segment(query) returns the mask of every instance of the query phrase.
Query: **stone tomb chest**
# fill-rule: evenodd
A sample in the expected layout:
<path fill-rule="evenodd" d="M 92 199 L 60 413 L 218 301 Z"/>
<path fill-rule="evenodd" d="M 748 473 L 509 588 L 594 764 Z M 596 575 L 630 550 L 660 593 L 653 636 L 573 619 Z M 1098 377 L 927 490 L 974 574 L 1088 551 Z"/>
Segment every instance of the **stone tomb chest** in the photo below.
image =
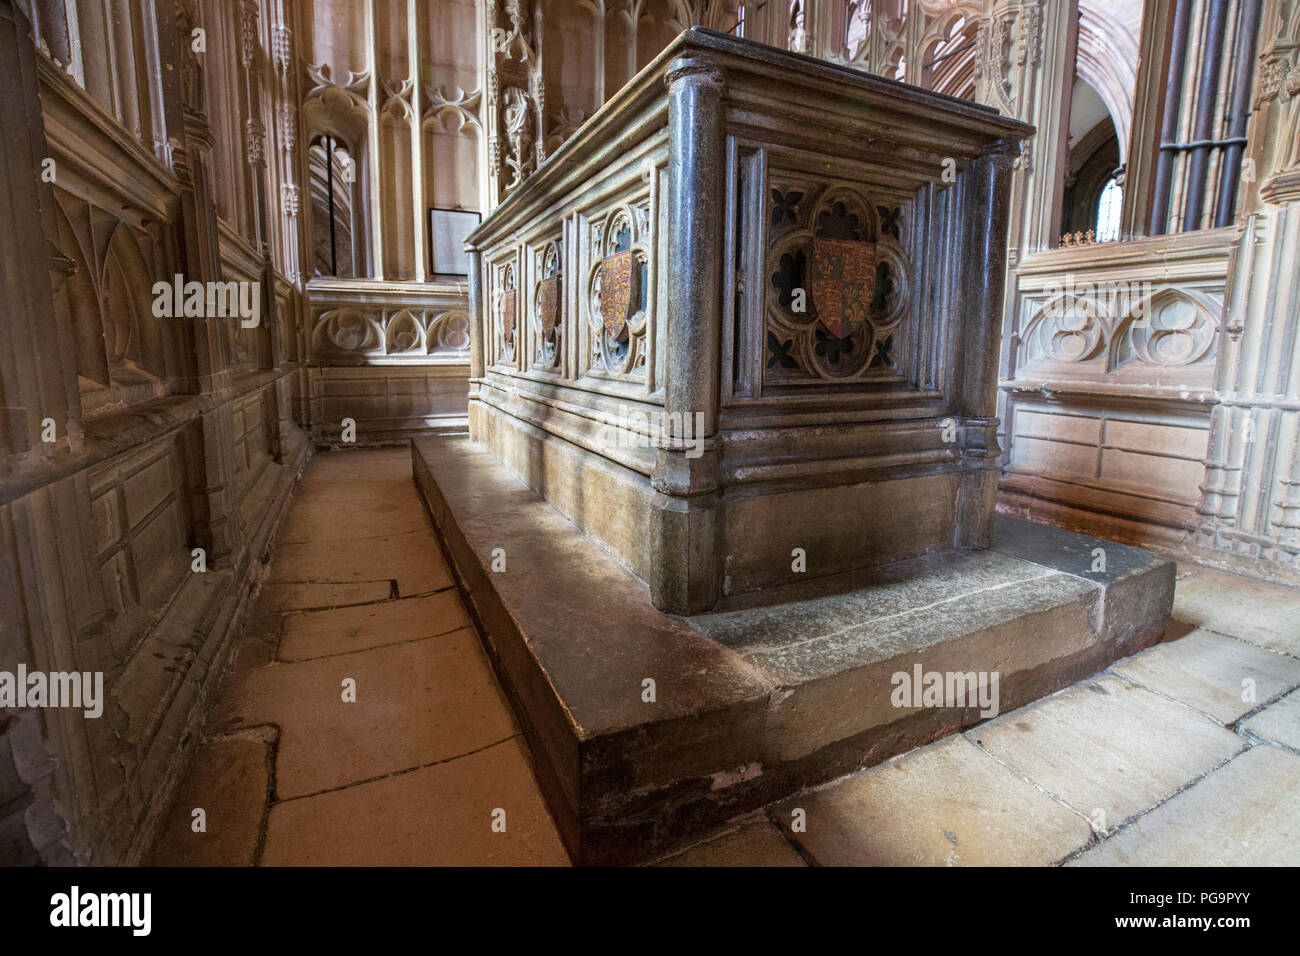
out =
<path fill-rule="evenodd" d="M 681 35 L 505 200 L 472 235 L 470 435 L 649 584 L 655 606 L 680 615 L 708 610 L 730 596 L 933 551 L 988 547 L 996 494 L 996 386 L 1011 164 L 1030 128 L 987 108 L 698 28 Z"/>

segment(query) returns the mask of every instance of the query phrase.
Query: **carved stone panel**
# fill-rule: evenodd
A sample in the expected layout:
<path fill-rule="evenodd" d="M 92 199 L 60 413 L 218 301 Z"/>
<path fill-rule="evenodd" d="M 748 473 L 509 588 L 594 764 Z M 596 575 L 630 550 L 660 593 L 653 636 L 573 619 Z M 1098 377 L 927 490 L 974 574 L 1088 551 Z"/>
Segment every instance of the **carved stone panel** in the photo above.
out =
<path fill-rule="evenodd" d="M 518 318 L 518 279 L 515 262 L 511 261 L 497 267 L 492 298 L 493 324 L 496 347 L 495 359 L 497 363 L 513 367 L 516 361 L 516 349 Z"/>
<path fill-rule="evenodd" d="M 768 191 L 768 239 L 765 298 L 766 310 L 764 380 L 767 385 L 806 384 L 898 375 L 899 367 L 893 334 L 909 315 L 911 270 L 902 242 L 903 208 L 879 201 L 861 186 L 778 175 L 771 179 Z"/>
<path fill-rule="evenodd" d="M 1029 312 L 1016 357 L 1016 379 L 1040 380 L 1053 378 L 1158 385 L 1210 385 L 1218 336 L 1218 316 L 1223 312 L 1222 293 L 1216 289 L 1179 288 L 1164 282 L 1113 279 L 1104 273 L 1083 276 L 1067 275 L 1065 284 L 1049 283 L 1040 293 L 1026 297 L 1025 307 Z"/>
<path fill-rule="evenodd" d="M 648 354 L 648 331 L 653 313 L 654 258 L 649 198 L 614 207 L 590 226 L 591 263 L 587 278 L 587 331 L 589 347 L 589 372 L 617 376 L 644 376 Z"/>
<path fill-rule="evenodd" d="M 358 296 L 327 297 L 318 295 L 311 305 L 313 317 L 311 336 L 313 360 L 324 364 L 347 365 L 425 363 L 432 357 L 444 359 L 462 359 L 469 347 L 468 314 L 463 303 L 412 299 L 405 302 L 395 297 L 387 303 L 369 302 Z"/>
<path fill-rule="evenodd" d="M 546 370 L 554 370 L 560 368 L 565 338 L 565 300 L 564 277 L 562 271 L 563 252 L 559 241 L 550 241 L 536 252 L 536 280 L 531 310 L 534 366 Z"/>

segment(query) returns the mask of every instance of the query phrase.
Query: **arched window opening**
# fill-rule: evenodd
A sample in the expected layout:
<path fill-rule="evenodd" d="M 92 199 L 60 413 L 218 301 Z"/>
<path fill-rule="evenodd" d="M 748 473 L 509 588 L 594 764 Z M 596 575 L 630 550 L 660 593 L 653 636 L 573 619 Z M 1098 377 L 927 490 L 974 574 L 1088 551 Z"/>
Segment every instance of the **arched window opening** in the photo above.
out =
<path fill-rule="evenodd" d="M 1077 78 L 1072 91 L 1068 131 L 1068 154 L 1060 217 L 1060 245 L 1075 245 L 1120 239 L 1120 206 L 1122 202 L 1122 179 L 1118 174 L 1122 161 L 1116 127 L 1105 105 L 1095 90 L 1084 80 Z M 1105 235 L 1100 227 L 1103 192 L 1108 189 L 1107 222 L 1111 224 Z"/>
<path fill-rule="evenodd" d="M 978 22 L 959 15 L 949 25 L 945 36 L 926 51 L 921 67 L 920 85 L 925 88 L 973 100 L 975 93 L 975 69 Z"/>
<path fill-rule="evenodd" d="M 1099 202 L 1095 230 L 1097 242 L 1115 241 L 1119 239 L 1122 202 L 1122 189 L 1116 175 L 1112 174 L 1101 191 Z"/>

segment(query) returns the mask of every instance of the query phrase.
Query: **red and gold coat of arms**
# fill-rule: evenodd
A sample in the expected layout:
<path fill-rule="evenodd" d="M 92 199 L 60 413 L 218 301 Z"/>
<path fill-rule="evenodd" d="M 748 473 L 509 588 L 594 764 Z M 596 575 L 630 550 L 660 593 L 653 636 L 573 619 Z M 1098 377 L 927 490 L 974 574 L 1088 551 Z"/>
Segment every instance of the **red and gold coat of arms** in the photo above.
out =
<path fill-rule="evenodd" d="M 516 317 L 516 290 L 510 289 L 503 292 L 501 300 L 503 340 L 508 345 L 512 345 L 514 340 L 514 332 Z"/>
<path fill-rule="evenodd" d="M 610 338 L 617 339 L 622 333 L 631 314 L 633 303 L 637 301 L 637 272 L 634 252 L 625 251 L 606 258 L 601 262 L 600 273 L 601 283 L 600 308 L 604 327 Z"/>
<path fill-rule="evenodd" d="M 556 328 L 560 325 L 561 295 L 560 275 L 553 275 L 539 281 L 537 300 L 538 317 L 544 339 L 549 342 L 554 340 Z"/>
<path fill-rule="evenodd" d="M 877 257 L 875 244 L 861 241 L 814 239 L 810 291 L 819 321 L 838 338 L 846 338 L 866 322 L 874 291 Z"/>

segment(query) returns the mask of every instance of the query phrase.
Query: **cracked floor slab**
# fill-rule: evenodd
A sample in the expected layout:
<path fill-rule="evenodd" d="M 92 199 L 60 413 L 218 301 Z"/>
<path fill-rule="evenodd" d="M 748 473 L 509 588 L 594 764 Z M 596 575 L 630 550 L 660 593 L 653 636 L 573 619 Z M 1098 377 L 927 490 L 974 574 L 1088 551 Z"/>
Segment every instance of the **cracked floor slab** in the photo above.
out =
<path fill-rule="evenodd" d="M 326 864 L 563 865 L 568 859 L 533 777 L 528 750 L 473 632 L 410 480 L 409 452 L 403 449 L 321 454 L 309 465 L 294 506 L 322 514 L 387 490 L 394 534 L 350 541 L 306 539 L 273 548 L 271 576 L 246 624 L 243 643 L 210 725 L 161 829 L 150 862 L 174 865 L 309 865 Z M 1289 590 L 1215 571 L 1181 568 L 1167 641 L 1048 698 L 741 818 L 658 859 L 666 866 L 932 865 L 1216 865 L 1300 863 L 1300 754 L 1300 702 L 1297 628 L 1299 598 Z M 338 696 L 344 669 L 358 681 L 358 705 L 344 704 Z M 1242 677 L 1254 679 L 1259 704 L 1239 700 Z M 1107 826 L 1096 833 L 1090 815 L 1099 808 Z M 194 809 L 204 810 L 206 830 L 194 830 Z M 1244 604 L 1223 600 L 1224 593 L 1247 596 Z M 491 826 L 500 810 L 505 830 Z M 362 707 L 375 688 L 387 689 Z"/>
<path fill-rule="evenodd" d="M 1117 678 L 1105 675 L 1079 684 L 966 732 L 967 738 L 1022 775 L 1058 797 L 1101 829 L 1107 830 L 1140 813 L 1227 761 L 1246 746 L 1246 741 L 1193 710 Z"/>
<path fill-rule="evenodd" d="M 829 786 L 779 803 L 773 814 L 821 866 L 935 866 L 1046 865 L 1061 859 L 1084 846 L 1092 835 L 1087 820 L 992 758 L 961 735 L 954 735 Z"/>
<path fill-rule="evenodd" d="M 1300 747 L 1300 689 L 1263 706 L 1239 700 L 1243 676 L 1254 679 L 1259 701 L 1268 701 L 1291 686 L 1299 661 L 1284 651 L 1295 646 L 1300 599 L 1289 589 L 1200 568 L 1180 569 L 1167 641 L 1042 700 L 768 808 L 773 825 L 815 865 L 1053 865 L 1300 865 L 1300 755 L 1285 749 Z M 680 865 L 711 865 L 718 860 L 766 861 L 777 866 L 788 854 L 761 829 L 730 827 L 662 858 Z M 795 809 L 804 810 L 803 831 L 793 829 Z M 1223 595 L 1248 596 L 1245 608 Z"/>
<path fill-rule="evenodd" d="M 1073 866 L 1293 866 L 1300 862 L 1300 774 L 1300 757 L 1266 744 L 1252 748 L 1071 862 Z"/>
<path fill-rule="evenodd" d="M 322 453 L 309 463 L 286 524 L 302 533 L 273 547 L 270 576 L 244 626 L 240 646 L 189 768 L 155 840 L 152 862 L 169 865 L 566 864 L 567 857 L 532 774 L 527 749 L 451 579 L 411 478 L 409 450 Z M 351 510 L 396 533 L 344 541 L 323 532 L 333 516 Z M 354 681 L 355 701 L 344 701 L 344 680 Z M 194 809 L 203 810 L 204 829 L 195 829 Z M 497 809 L 504 812 L 503 829 L 493 829 Z M 388 492 L 375 496 L 376 483 Z"/>
<path fill-rule="evenodd" d="M 1159 644 L 1114 665 L 1114 672 L 1161 695 L 1181 702 L 1227 726 L 1271 700 L 1300 685 L 1300 661 L 1276 651 L 1204 629 L 1197 629 L 1172 641 Z"/>

